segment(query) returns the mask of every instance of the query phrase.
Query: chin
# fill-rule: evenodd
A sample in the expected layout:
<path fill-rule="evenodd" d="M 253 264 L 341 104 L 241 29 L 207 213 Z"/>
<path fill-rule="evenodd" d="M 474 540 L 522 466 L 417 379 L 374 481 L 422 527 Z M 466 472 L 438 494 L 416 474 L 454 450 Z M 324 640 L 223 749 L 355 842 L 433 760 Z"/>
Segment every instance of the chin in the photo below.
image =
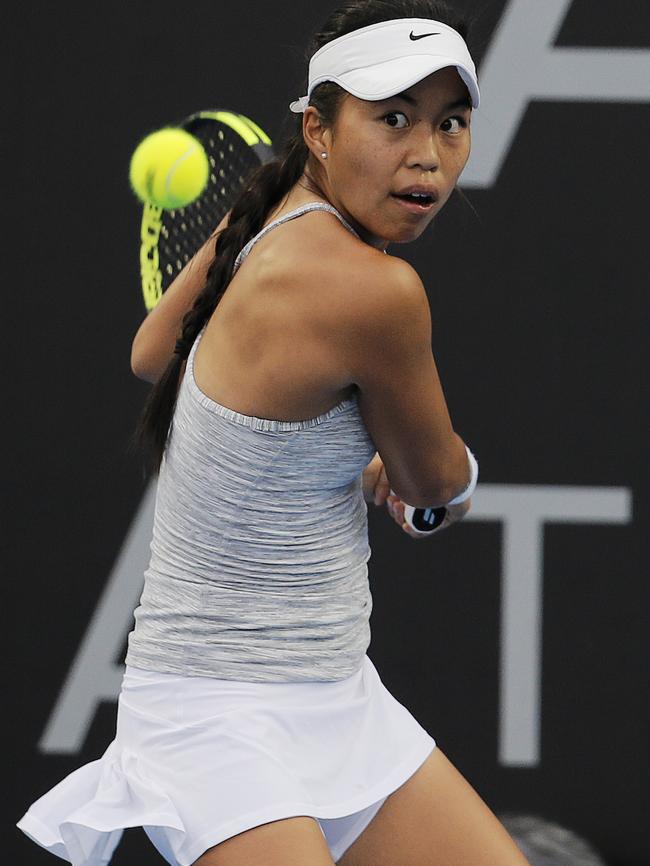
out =
<path fill-rule="evenodd" d="M 417 240 L 429 226 L 433 220 L 410 226 L 401 226 L 397 232 L 394 226 L 393 230 L 385 236 L 389 243 L 406 244 Z"/>

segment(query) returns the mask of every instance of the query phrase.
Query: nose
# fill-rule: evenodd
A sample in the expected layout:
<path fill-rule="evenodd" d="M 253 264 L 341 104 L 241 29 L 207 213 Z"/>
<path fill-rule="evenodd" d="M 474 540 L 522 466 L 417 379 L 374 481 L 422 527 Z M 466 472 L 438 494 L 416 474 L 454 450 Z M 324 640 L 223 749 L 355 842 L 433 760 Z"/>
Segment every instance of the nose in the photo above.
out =
<path fill-rule="evenodd" d="M 409 167 L 419 168 L 426 171 L 434 171 L 438 169 L 439 165 L 438 141 L 436 135 L 436 130 L 424 123 L 420 123 L 415 126 L 409 139 L 409 151 L 407 161 Z"/>

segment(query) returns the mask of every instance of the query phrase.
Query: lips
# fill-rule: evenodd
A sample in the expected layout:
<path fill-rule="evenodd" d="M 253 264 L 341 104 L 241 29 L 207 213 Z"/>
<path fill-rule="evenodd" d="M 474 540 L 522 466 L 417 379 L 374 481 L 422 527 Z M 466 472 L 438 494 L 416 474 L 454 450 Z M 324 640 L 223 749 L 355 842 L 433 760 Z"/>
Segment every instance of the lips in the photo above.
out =
<path fill-rule="evenodd" d="M 394 197 L 406 202 L 426 208 L 434 204 L 438 199 L 438 193 L 435 187 L 427 185 L 413 185 L 391 194 Z"/>

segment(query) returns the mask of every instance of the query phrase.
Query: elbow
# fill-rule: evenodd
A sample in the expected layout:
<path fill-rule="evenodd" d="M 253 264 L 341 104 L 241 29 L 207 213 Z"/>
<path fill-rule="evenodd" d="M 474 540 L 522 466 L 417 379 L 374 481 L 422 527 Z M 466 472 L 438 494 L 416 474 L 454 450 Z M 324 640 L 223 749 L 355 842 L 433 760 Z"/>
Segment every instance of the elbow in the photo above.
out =
<path fill-rule="evenodd" d="M 130 362 L 131 371 L 138 379 L 147 379 L 141 359 L 135 348 L 135 342 L 132 347 Z"/>
<path fill-rule="evenodd" d="M 140 354 L 136 352 L 135 347 L 132 349 L 130 363 L 132 373 L 138 378 L 149 383 L 153 384 L 157 381 L 157 377 L 151 367 L 145 364 Z"/>
<path fill-rule="evenodd" d="M 132 373 L 138 378 L 142 378 L 141 369 L 137 358 L 132 351 L 131 355 L 130 364 Z"/>
<path fill-rule="evenodd" d="M 131 369 L 134 375 L 139 379 L 153 385 L 157 383 L 159 377 L 150 370 L 146 370 L 142 368 L 137 367 L 137 368 L 132 365 Z"/>
<path fill-rule="evenodd" d="M 136 333 L 132 343 L 130 360 L 131 372 L 138 378 L 145 378 L 143 370 L 142 355 L 141 351 L 139 351 L 138 342 L 138 334 Z"/>
<path fill-rule="evenodd" d="M 160 369 L 160 364 L 154 357 L 152 352 L 143 342 L 138 331 L 133 341 L 131 351 L 130 364 L 132 373 L 138 378 L 154 385 L 162 373 Z"/>

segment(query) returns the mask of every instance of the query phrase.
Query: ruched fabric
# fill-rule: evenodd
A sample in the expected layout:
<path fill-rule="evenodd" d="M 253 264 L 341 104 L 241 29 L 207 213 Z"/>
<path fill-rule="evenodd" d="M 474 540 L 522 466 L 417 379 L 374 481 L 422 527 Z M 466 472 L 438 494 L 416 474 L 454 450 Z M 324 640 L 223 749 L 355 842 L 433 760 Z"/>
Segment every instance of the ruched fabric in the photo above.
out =
<path fill-rule="evenodd" d="M 106 866 L 126 827 L 142 826 L 156 848 L 171 866 L 190 866 L 205 850 L 232 836 L 269 821 L 303 814 L 317 819 L 335 863 L 369 823 L 389 795 L 412 775 L 435 747 L 435 741 L 385 687 L 368 655 L 359 671 L 343 681 L 314 683 L 255 683 L 173 675 L 127 667 L 119 700 L 116 737 L 101 758 L 74 771 L 31 806 L 17 826 L 42 846 L 76 866 Z"/>
<path fill-rule="evenodd" d="M 345 678 L 358 670 L 371 639 L 369 623 L 372 607 L 367 565 L 371 552 L 368 540 L 367 507 L 362 491 L 362 471 L 377 451 L 360 414 L 356 392 L 317 417 L 290 422 L 249 416 L 214 401 L 200 390 L 194 375 L 194 358 L 205 328 L 193 344 L 179 391 L 170 435 L 158 479 L 150 561 L 139 606 L 135 609 L 135 627 L 128 639 L 127 664 L 150 670 L 259 682 L 331 681 Z M 239 267 L 257 240 L 282 223 L 314 210 L 333 212 L 353 231 L 332 206 L 317 202 L 300 207 L 268 225 L 244 247 L 236 261 Z"/>

